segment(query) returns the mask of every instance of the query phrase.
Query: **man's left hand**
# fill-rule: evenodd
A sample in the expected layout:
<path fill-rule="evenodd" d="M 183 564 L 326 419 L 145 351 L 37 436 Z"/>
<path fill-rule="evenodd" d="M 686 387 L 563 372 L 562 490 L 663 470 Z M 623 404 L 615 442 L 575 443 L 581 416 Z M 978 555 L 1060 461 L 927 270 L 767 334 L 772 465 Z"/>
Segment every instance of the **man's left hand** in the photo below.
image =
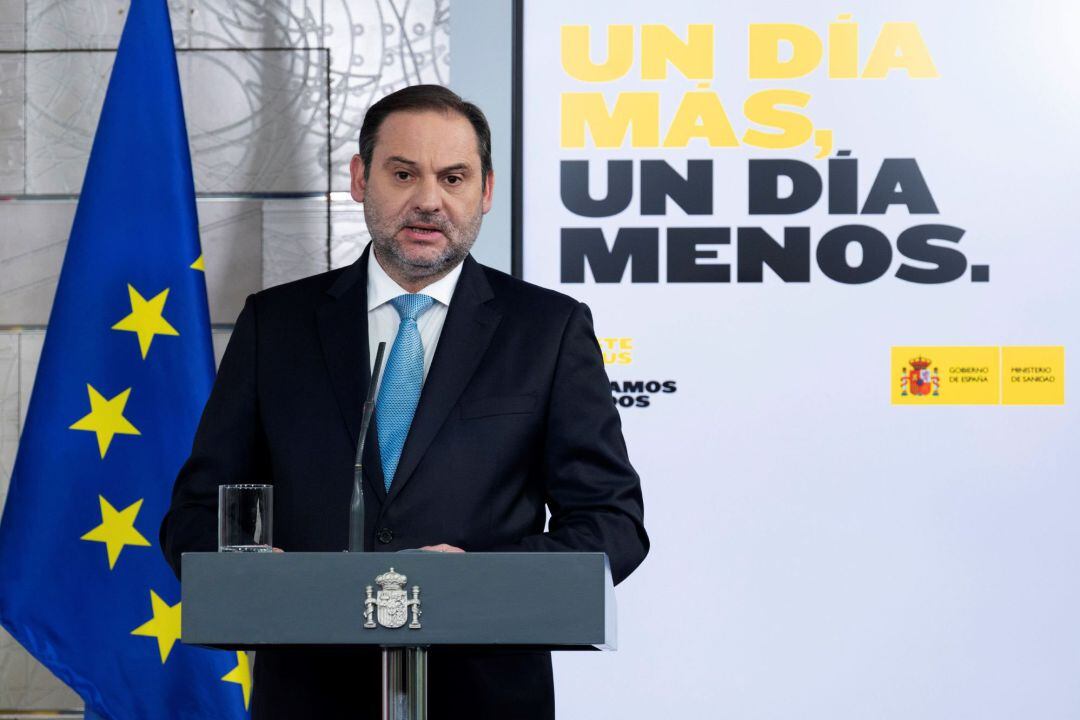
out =
<path fill-rule="evenodd" d="M 436 552 L 464 553 L 465 551 L 460 548 L 447 544 L 443 543 L 438 545 L 424 546 L 418 549 L 422 550 Z"/>

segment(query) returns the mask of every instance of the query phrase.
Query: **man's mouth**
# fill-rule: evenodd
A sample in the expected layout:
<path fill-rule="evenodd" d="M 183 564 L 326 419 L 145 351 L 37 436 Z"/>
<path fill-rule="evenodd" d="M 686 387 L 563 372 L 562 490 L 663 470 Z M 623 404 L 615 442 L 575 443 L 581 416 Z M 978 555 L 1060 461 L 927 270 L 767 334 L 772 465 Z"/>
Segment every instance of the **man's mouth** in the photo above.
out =
<path fill-rule="evenodd" d="M 415 239 L 422 240 L 430 240 L 441 236 L 443 234 L 437 226 L 422 224 L 415 224 L 413 225 L 408 225 L 404 228 L 409 236 Z"/>

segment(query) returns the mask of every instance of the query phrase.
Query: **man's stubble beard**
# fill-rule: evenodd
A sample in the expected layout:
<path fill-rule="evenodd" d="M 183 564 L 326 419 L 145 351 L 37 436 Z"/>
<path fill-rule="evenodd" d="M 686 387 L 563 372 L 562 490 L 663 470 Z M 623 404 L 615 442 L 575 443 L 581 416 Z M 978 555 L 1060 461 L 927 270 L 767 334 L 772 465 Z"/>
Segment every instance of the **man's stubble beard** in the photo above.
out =
<path fill-rule="evenodd" d="M 376 209 L 378 204 L 364 202 L 365 221 L 372 239 L 372 244 L 379 260 L 384 266 L 389 265 L 408 281 L 417 281 L 444 275 L 458 265 L 470 251 L 479 233 L 483 216 L 482 205 L 478 205 L 476 211 L 463 226 L 454 225 L 441 213 L 426 213 L 414 211 L 403 217 L 386 218 Z M 416 224 L 435 225 L 448 241 L 438 256 L 430 260 L 419 261 L 406 256 L 396 236 L 405 227 Z"/>

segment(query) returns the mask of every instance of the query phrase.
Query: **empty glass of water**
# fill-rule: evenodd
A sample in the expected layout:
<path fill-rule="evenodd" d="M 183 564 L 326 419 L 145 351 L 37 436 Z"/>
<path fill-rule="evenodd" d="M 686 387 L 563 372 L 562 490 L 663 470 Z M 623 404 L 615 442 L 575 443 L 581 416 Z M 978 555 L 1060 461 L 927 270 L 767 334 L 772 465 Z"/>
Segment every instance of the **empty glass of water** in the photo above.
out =
<path fill-rule="evenodd" d="M 272 540 L 273 486 L 264 484 L 219 485 L 218 528 L 218 552 L 271 552 L 273 548 Z"/>

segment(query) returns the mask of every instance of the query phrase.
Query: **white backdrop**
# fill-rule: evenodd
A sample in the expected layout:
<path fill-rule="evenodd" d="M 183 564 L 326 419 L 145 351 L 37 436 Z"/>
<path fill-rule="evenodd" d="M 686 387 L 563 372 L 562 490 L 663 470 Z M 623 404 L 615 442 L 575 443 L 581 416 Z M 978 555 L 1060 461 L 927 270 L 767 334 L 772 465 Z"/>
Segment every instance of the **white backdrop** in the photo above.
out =
<path fill-rule="evenodd" d="M 956 404 L 966 347 L 1063 346 L 1068 365 L 1047 370 L 1059 389 L 1075 367 L 1068 352 L 1077 345 L 1077 188 L 1080 46 L 1074 39 L 1080 11 L 1064 0 L 1034 6 L 1014 3 L 806 3 L 769 0 L 752 3 L 528 0 L 524 1 L 523 277 L 580 298 L 593 309 L 598 337 L 631 339 L 610 353 L 613 382 L 674 381 L 675 392 L 618 392 L 613 397 L 649 395 L 647 405 L 621 409 L 632 460 L 642 476 L 652 552 L 641 568 L 618 589 L 620 647 L 617 653 L 563 654 L 555 663 L 560 718 L 640 717 L 849 719 L 1080 718 L 1080 490 L 1077 410 L 1068 393 L 1039 405 Z M 597 147 L 587 128 L 584 148 L 562 147 L 564 93 L 602 92 L 610 109 L 620 92 L 659 92 L 661 142 L 686 92 L 715 91 L 738 138 L 751 126 L 742 113 L 745 99 L 770 87 L 810 93 L 803 115 L 835 136 L 830 158 L 847 148 L 858 161 L 860 206 L 884 158 L 914 158 L 940 212 L 918 215 L 895 203 L 883 214 L 829 215 L 827 198 L 795 215 L 749 215 L 748 161 L 767 157 L 800 160 L 827 174 L 812 142 L 792 148 L 712 147 L 702 138 L 681 147 Z M 601 228 L 609 248 L 619 228 L 658 228 L 658 282 L 595 282 L 587 262 L 583 282 L 565 282 L 559 238 L 564 228 Z M 860 70 L 887 22 L 914 22 L 939 77 L 919 79 L 898 68 L 882 79 L 829 79 L 828 25 L 849 12 L 858 26 Z M 790 23 L 811 29 L 825 43 L 822 64 L 803 78 L 750 79 L 747 41 L 751 23 Z M 877 228 L 889 238 L 893 256 L 888 272 L 872 282 L 846 285 L 825 275 L 813 252 L 829 229 L 853 223 Z M 763 282 L 738 281 L 736 228 L 750 226 L 782 240 L 784 227 L 808 227 L 811 245 L 809 282 L 785 282 L 766 266 Z M 690 216 L 669 200 L 664 215 L 641 215 L 639 159 L 663 159 L 683 175 L 689 160 L 712 160 L 712 213 Z M 689 24 L 709 25 L 714 39 L 712 78 L 688 78 L 669 63 L 667 80 L 642 79 L 640 43 L 644 24 L 665 24 L 685 41 Z M 607 159 L 634 159 L 633 203 L 607 219 L 576 216 L 560 200 L 560 160 L 589 159 L 591 197 L 605 197 Z M 901 264 L 933 269 L 934 263 L 906 261 L 895 243 L 902 230 L 931 222 L 964 229 L 960 243 L 938 242 L 962 253 L 968 267 L 957 280 L 922 285 L 894 277 Z M 561 59 L 561 27 L 588 25 L 595 64 L 607 58 L 607 25 L 633 25 L 634 63 L 626 76 L 602 83 L 572 78 Z M 732 227 L 731 244 L 701 247 L 731 267 L 731 282 L 673 283 L 667 274 L 667 227 Z M 893 347 L 916 348 L 941 366 L 941 395 L 897 398 L 903 368 L 891 356 Z M 975 265 L 988 266 L 989 282 L 973 282 Z"/>

